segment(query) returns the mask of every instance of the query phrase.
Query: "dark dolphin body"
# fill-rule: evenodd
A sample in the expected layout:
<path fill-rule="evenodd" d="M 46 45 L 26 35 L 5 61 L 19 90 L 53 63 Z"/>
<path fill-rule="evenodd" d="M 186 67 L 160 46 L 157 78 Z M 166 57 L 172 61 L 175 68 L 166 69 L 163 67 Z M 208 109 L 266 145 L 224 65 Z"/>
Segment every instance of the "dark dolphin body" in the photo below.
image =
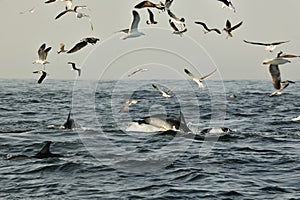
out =
<path fill-rule="evenodd" d="M 133 121 L 141 124 L 145 124 L 153 126 L 159 128 L 166 130 L 164 131 L 175 130 L 182 131 L 186 133 L 190 133 L 192 132 L 187 126 L 183 115 L 181 111 L 178 119 L 164 119 L 162 116 L 158 115 L 154 116 L 146 117 L 141 120 L 139 120 Z"/>
<path fill-rule="evenodd" d="M 61 128 L 68 129 L 78 128 L 77 127 L 77 126 L 75 122 L 71 117 L 71 110 L 68 115 L 68 117 L 66 121 L 66 122 L 61 125 Z"/>
<path fill-rule="evenodd" d="M 8 160 L 19 158 L 35 158 L 40 159 L 54 157 L 64 157 L 64 155 L 58 154 L 54 154 L 50 152 L 50 144 L 53 142 L 49 141 L 46 141 L 46 142 L 42 148 L 38 153 L 33 156 L 21 155 L 14 155 L 16 156 L 7 155 L 6 158 Z"/>

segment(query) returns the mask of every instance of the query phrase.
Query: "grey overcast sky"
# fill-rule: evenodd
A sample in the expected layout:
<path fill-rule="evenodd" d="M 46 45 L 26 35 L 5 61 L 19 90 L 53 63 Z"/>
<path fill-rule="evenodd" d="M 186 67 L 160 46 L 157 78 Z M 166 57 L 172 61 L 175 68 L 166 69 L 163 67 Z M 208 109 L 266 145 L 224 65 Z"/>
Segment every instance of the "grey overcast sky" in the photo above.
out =
<path fill-rule="evenodd" d="M 87 5 L 91 11 L 82 10 L 91 16 L 95 31 L 90 30 L 88 21 L 84 19 L 77 19 L 73 14 L 69 14 L 58 20 L 54 20 L 55 16 L 64 9 L 64 2 L 57 2 L 50 4 L 44 4 L 42 0 L 0 0 L 1 8 L 1 38 L 0 49 L 1 69 L 0 78 L 7 78 L 11 79 L 18 78 L 33 79 L 37 77 L 31 72 L 42 67 L 31 64 L 37 57 L 37 50 L 44 41 L 48 46 L 52 46 L 48 59 L 50 63 L 46 69 L 52 79 L 72 79 L 77 76 L 66 63 L 70 61 L 76 62 L 80 66 L 91 51 L 95 48 L 101 47 L 101 43 L 112 36 L 115 31 L 128 27 L 132 18 L 131 14 L 133 7 L 142 0 L 106 0 L 74 0 L 74 5 Z M 232 0 L 236 10 L 236 14 L 231 10 L 221 7 L 221 3 L 216 0 L 174 0 L 171 9 L 175 14 L 186 18 L 186 25 L 189 31 L 182 37 L 190 37 L 203 46 L 219 69 L 221 77 L 226 80 L 237 79 L 270 79 L 267 66 L 262 66 L 262 61 L 267 58 L 273 58 L 279 50 L 289 53 L 300 54 L 300 28 L 299 24 L 300 14 L 299 10 L 300 6 L 300 0 Z M 194 24 L 195 20 L 204 21 L 211 27 L 223 28 L 227 18 L 234 24 L 243 21 L 242 27 L 233 32 L 234 38 L 225 39 L 225 34 L 219 35 L 212 33 L 204 35 L 201 27 Z M 57 55 L 57 51 L 61 42 L 66 44 L 68 49 L 82 38 L 88 36 L 100 37 L 101 42 L 94 46 L 89 46 L 74 54 L 69 55 L 63 54 Z M 299 80 L 300 70 L 300 59 L 293 59 L 292 63 L 281 66 L 282 78 L 292 80 Z M 263 47 L 244 44 L 243 39 L 254 41 L 268 42 L 286 40 L 290 40 L 290 42 L 277 47 L 273 53 L 266 52 Z M 153 11 L 159 24 L 152 26 L 171 30 L 168 23 L 168 18 L 165 13 L 159 13 L 155 9 Z M 148 19 L 147 11 L 144 9 L 139 11 L 141 18 L 140 28 L 150 27 L 144 22 Z M 31 14 L 19 14 L 19 12 L 35 7 L 35 12 Z M 170 33 L 170 37 L 177 37 L 174 41 L 183 39 Z M 145 38 L 136 38 L 142 43 Z M 101 60 L 97 60 L 98 64 L 101 65 Z M 123 64 L 126 69 L 126 59 Z"/>

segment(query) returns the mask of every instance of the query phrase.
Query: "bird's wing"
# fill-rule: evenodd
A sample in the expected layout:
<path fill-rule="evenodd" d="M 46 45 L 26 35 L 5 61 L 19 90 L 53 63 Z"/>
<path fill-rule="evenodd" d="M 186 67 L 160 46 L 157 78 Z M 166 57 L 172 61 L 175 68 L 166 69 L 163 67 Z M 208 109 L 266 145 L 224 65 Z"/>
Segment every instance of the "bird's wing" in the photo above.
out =
<path fill-rule="evenodd" d="M 211 31 L 215 31 L 216 33 L 221 34 L 221 31 L 219 29 L 215 28 L 214 28 L 212 29 L 211 30 Z"/>
<path fill-rule="evenodd" d="M 42 74 L 38 81 L 38 84 L 41 84 L 46 77 L 47 75 L 48 74 L 44 71 L 42 71 Z"/>
<path fill-rule="evenodd" d="M 135 8 L 140 9 L 146 7 L 155 7 L 157 6 L 153 3 L 149 1 L 143 1 L 141 2 L 134 7 Z"/>
<path fill-rule="evenodd" d="M 169 94 L 177 87 L 175 86 L 171 88 L 167 91 L 166 90 L 166 94 Z"/>
<path fill-rule="evenodd" d="M 230 29 L 231 27 L 231 23 L 228 19 L 226 22 L 226 25 L 225 25 L 227 29 Z"/>
<path fill-rule="evenodd" d="M 300 56 L 295 55 L 291 54 L 285 54 L 277 56 L 279 58 L 293 58 L 300 57 Z"/>
<path fill-rule="evenodd" d="M 130 31 L 135 30 L 133 29 L 137 30 L 138 29 L 138 25 L 140 21 L 140 16 L 137 11 L 133 10 L 132 12 L 133 16 L 133 20 L 130 27 Z"/>
<path fill-rule="evenodd" d="M 210 31 L 211 31 L 211 28 L 210 30 L 204 22 L 201 22 L 195 21 L 196 24 L 198 24 L 202 25 L 205 30 Z"/>
<path fill-rule="evenodd" d="M 148 8 L 147 10 L 149 14 L 149 18 L 151 23 L 152 23 L 156 20 L 154 20 L 154 15 L 152 11 Z"/>
<path fill-rule="evenodd" d="M 227 6 L 229 7 L 230 3 L 229 5 L 229 1 L 225 0 L 217 0 L 223 3 Z"/>
<path fill-rule="evenodd" d="M 46 60 L 47 58 L 48 53 L 52 48 L 53 47 L 48 47 L 48 48 L 44 50 L 43 55 L 44 53 L 44 58 L 43 56 L 44 59 L 42 60 Z"/>
<path fill-rule="evenodd" d="M 84 47 L 88 44 L 86 41 L 82 41 L 78 43 L 68 51 L 66 52 L 68 53 L 72 53 L 76 52 Z"/>
<path fill-rule="evenodd" d="M 49 0 L 45 2 L 43 2 L 47 4 L 50 3 L 55 2 L 57 0 Z"/>
<path fill-rule="evenodd" d="M 127 28 L 128 29 L 123 29 L 116 32 L 122 32 L 128 34 L 129 33 L 129 29 Z"/>
<path fill-rule="evenodd" d="M 241 21 L 241 22 L 237 24 L 231 28 L 231 31 L 236 29 L 242 25 L 243 21 Z"/>
<path fill-rule="evenodd" d="M 165 93 L 161 88 L 153 84 L 152 83 L 153 88 L 162 93 L 162 94 Z"/>
<path fill-rule="evenodd" d="M 171 19 L 169 19 L 169 23 L 171 27 L 172 27 L 174 31 L 178 32 L 179 30 Z"/>
<path fill-rule="evenodd" d="M 283 85 L 280 87 L 281 88 L 271 94 L 268 96 L 272 97 L 283 91 L 285 88 L 289 86 L 289 83 Z"/>
<path fill-rule="evenodd" d="M 281 41 L 279 42 L 275 42 L 269 44 L 271 45 L 278 45 L 283 44 L 288 42 L 290 41 Z"/>
<path fill-rule="evenodd" d="M 188 70 L 186 69 L 184 69 L 184 72 L 188 75 L 193 79 L 200 79 L 197 77 Z"/>
<path fill-rule="evenodd" d="M 257 45 L 267 46 L 270 44 L 259 42 L 253 42 L 245 40 L 243 40 L 245 43 Z"/>
<path fill-rule="evenodd" d="M 46 45 L 47 44 L 43 43 L 38 50 L 38 56 L 40 60 L 44 60 L 44 52 Z"/>
<path fill-rule="evenodd" d="M 273 64 L 269 65 L 269 72 L 272 78 L 272 82 L 275 89 L 280 89 L 281 87 L 281 80 L 280 71 L 278 65 L 274 65 Z"/>
<path fill-rule="evenodd" d="M 68 62 L 68 64 L 70 64 L 74 70 L 78 69 L 76 68 L 76 64 L 72 62 Z"/>
<path fill-rule="evenodd" d="M 65 14 L 69 12 L 75 12 L 72 10 L 65 10 L 63 11 L 56 16 L 55 19 L 55 20 L 60 18 L 61 17 Z"/>
<path fill-rule="evenodd" d="M 208 74 L 200 78 L 200 80 L 203 80 L 209 77 L 214 74 L 217 70 L 216 68 L 215 70 Z"/>

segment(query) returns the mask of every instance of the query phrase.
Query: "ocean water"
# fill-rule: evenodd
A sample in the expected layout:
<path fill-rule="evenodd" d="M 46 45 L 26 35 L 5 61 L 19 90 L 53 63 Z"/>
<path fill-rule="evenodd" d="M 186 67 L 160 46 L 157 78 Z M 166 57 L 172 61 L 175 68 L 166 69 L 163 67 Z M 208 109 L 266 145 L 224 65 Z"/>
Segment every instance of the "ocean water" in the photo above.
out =
<path fill-rule="evenodd" d="M 192 83 L 177 80 L 167 81 L 104 81 L 100 82 L 47 80 L 39 86 L 32 80 L 1 80 L 0 107 L 0 199 L 7 199 L 218 199 L 300 199 L 300 121 L 294 123 L 291 119 L 300 115 L 300 87 L 297 83 L 286 88 L 282 95 L 271 98 L 267 95 L 274 91 L 270 81 L 210 81 L 206 89 L 200 90 Z M 169 118 L 177 118 L 181 109 L 189 126 L 197 136 L 188 136 L 165 132 L 127 132 L 127 128 L 132 125 L 130 121 L 154 114 L 163 114 Z M 44 141 L 52 141 L 51 152 L 66 155 L 61 158 L 48 158 L 44 159 L 22 158 L 6 160 L 7 155 L 34 155 L 42 148 Z M 227 134 L 204 135 L 199 132 L 210 125 L 227 127 L 235 131 Z M 56 128 L 66 120 L 68 113 L 73 106 L 73 119 L 82 127 L 71 130 L 65 130 Z M 173 97 L 166 99 L 151 87 L 154 82 L 164 88 L 176 86 Z M 137 99 L 141 102 L 131 106 L 123 113 L 118 112 L 121 106 L 129 99 Z M 92 92 L 79 90 L 81 84 L 90 86 Z M 234 99 L 229 98 L 230 94 L 234 94 L 238 97 Z"/>

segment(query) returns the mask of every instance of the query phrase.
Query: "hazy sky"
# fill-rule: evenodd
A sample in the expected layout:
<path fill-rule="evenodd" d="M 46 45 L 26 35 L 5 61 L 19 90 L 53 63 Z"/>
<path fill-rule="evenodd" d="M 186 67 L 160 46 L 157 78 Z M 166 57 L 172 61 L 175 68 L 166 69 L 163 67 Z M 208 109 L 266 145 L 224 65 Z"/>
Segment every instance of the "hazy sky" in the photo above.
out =
<path fill-rule="evenodd" d="M 193 39 L 204 48 L 212 60 L 213 64 L 201 60 L 203 57 L 199 56 L 199 71 L 209 72 L 215 66 L 205 66 L 215 64 L 219 71 L 220 75 L 223 79 L 270 79 L 267 67 L 261 64 L 264 59 L 274 57 L 279 50 L 289 53 L 300 54 L 300 29 L 298 20 L 300 19 L 300 0 L 287 0 L 283 1 L 275 0 L 232 0 L 237 12 L 235 13 L 231 10 L 221 8 L 221 3 L 216 0 L 174 0 L 171 10 L 177 15 L 186 18 L 186 25 L 188 32 L 182 37 L 172 34 L 166 13 L 159 13 L 153 9 L 158 24 L 150 27 L 162 28 L 170 31 L 167 39 L 178 45 L 187 38 Z M 71 13 L 58 20 L 54 20 L 55 16 L 64 9 L 64 2 L 58 2 L 50 4 L 44 4 L 42 0 L 0 0 L 1 8 L 1 44 L 0 48 L 1 70 L 0 78 L 22 78 L 37 79 L 36 75 L 31 72 L 42 67 L 31 63 L 37 59 L 37 50 L 44 41 L 48 46 L 52 46 L 48 59 L 51 63 L 45 68 L 52 79 L 72 79 L 76 77 L 76 73 L 66 63 L 70 61 L 76 62 L 80 67 L 92 50 L 97 49 L 105 55 L 104 47 L 109 51 L 114 51 L 115 46 L 109 47 L 109 40 L 115 31 L 128 27 L 132 18 L 131 13 L 134 6 L 142 0 L 133 0 L 129 1 L 121 0 L 74 0 L 75 5 L 87 5 L 91 10 L 82 10 L 90 15 L 94 26 L 94 31 L 90 30 L 89 23 L 86 19 L 78 19 Z M 145 51 L 145 61 L 141 52 L 137 52 L 140 62 L 131 62 L 134 57 L 118 55 L 123 58 L 121 67 L 124 72 L 130 71 L 133 65 L 139 65 L 148 66 L 147 63 L 156 63 L 160 65 L 167 65 L 181 72 L 179 65 L 186 64 L 185 61 L 176 61 L 171 55 L 159 56 L 158 52 Z M 223 28 L 227 18 L 234 24 L 243 21 L 242 27 L 233 32 L 234 38 L 225 39 L 226 34 L 218 35 L 214 33 L 204 34 L 201 27 L 194 24 L 195 20 L 204 21 L 211 27 Z M 59 44 L 64 41 L 68 49 L 81 39 L 88 36 L 100 37 L 100 42 L 94 46 L 89 46 L 76 53 L 69 55 L 63 54 L 57 55 Z M 300 59 L 294 59 L 291 64 L 281 66 L 282 79 L 299 80 L 300 70 Z M 266 42 L 290 40 L 290 42 L 279 47 L 272 53 L 265 51 L 263 47 L 244 44 L 243 39 Z M 133 43 L 141 45 L 152 36 L 151 30 L 145 29 L 146 36 L 140 38 L 132 39 L 137 41 L 119 40 L 129 46 Z M 138 10 L 141 16 L 140 28 L 150 28 L 145 22 L 148 18 L 147 10 Z M 107 70 L 107 78 L 112 77 L 118 67 Z M 94 60 L 94 65 L 99 68 L 103 67 L 101 58 Z M 35 6 L 35 12 L 31 14 L 18 14 Z M 118 39 L 123 35 L 119 33 L 113 37 Z M 194 50 L 185 50 L 185 52 L 196 54 Z M 106 47 L 102 41 L 108 41 Z M 170 62 L 163 61 L 170 57 Z M 158 79 L 163 73 L 158 73 Z M 147 78 L 146 73 L 142 77 Z M 153 55 L 153 60 L 149 59 Z"/>

